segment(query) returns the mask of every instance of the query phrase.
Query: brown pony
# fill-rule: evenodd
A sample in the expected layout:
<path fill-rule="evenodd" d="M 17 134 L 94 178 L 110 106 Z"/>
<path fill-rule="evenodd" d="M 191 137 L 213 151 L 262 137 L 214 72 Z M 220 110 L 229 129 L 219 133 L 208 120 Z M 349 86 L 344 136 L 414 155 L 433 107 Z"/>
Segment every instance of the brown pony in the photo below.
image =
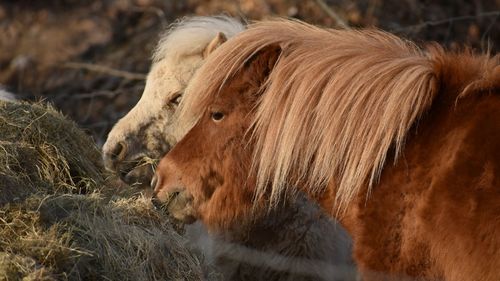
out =
<path fill-rule="evenodd" d="M 320 203 L 325 211 L 344 225 L 354 240 L 354 255 L 365 280 L 400 280 L 405 277 L 423 280 L 500 280 L 500 75 L 499 56 L 448 53 L 438 46 L 432 45 L 422 49 L 410 42 L 379 30 L 326 30 L 295 21 L 275 20 L 255 24 L 218 48 L 196 74 L 187 90 L 195 93 L 181 102 L 181 107 L 190 109 L 183 112 L 181 118 L 198 118 L 198 122 L 176 146 L 162 159 L 157 169 L 155 195 L 176 217 L 186 220 L 198 217 L 215 230 L 239 223 L 295 194 L 298 186 Z M 203 113 L 192 117 L 193 112 Z"/>

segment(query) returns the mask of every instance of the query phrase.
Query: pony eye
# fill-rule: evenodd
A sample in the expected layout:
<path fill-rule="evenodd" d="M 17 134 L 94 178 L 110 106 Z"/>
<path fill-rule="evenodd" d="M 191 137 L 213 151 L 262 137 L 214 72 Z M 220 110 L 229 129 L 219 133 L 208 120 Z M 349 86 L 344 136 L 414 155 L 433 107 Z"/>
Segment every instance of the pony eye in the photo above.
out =
<path fill-rule="evenodd" d="M 222 120 L 224 118 L 224 114 L 221 112 L 214 112 L 211 114 L 211 118 L 215 121 L 217 122 Z"/>
<path fill-rule="evenodd" d="M 175 106 L 179 105 L 179 104 L 181 100 L 182 96 L 181 94 L 178 94 L 170 100 L 169 103 L 175 105 Z"/>

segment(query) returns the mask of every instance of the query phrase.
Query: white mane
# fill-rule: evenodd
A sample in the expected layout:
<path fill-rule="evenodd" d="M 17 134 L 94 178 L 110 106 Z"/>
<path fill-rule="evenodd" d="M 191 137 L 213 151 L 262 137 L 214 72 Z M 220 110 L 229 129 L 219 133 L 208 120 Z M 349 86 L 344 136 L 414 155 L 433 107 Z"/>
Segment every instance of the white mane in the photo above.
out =
<path fill-rule="evenodd" d="M 161 37 L 153 55 L 153 63 L 157 63 L 167 56 L 179 58 L 185 56 L 199 54 L 206 48 L 207 44 L 216 36 L 218 32 L 222 32 L 228 38 L 232 37 L 245 29 L 241 22 L 233 18 L 225 16 L 200 17 L 185 17 L 173 23 Z"/>

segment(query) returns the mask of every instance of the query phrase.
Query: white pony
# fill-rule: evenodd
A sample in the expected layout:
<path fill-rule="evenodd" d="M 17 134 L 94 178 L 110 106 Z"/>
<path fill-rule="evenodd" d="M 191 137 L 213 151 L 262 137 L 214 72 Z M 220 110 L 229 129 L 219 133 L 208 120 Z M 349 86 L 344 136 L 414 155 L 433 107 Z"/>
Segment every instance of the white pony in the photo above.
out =
<path fill-rule="evenodd" d="M 218 16 L 220 17 L 196 17 L 179 21 L 173 24 L 160 39 L 153 56 L 153 63 L 148 75 L 144 91 L 141 98 L 134 108 L 113 127 L 103 147 L 104 163 L 107 168 L 118 173 L 123 181 L 131 185 L 145 186 L 149 187 L 150 180 L 154 172 L 153 159 L 158 159 L 166 153 L 190 128 L 183 124 L 178 124 L 174 114 L 181 96 L 192 76 L 202 63 L 205 57 L 228 38 L 233 36 L 245 28 L 240 22 L 230 18 Z"/>
<path fill-rule="evenodd" d="M 192 124 L 180 123 L 176 118 L 177 105 L 193 75 L 209 54 L 228 39 L 245 29 L 239 21 L 228 17 L 218 16 L 216 17 L 194 17 L 184 19 L 176 23 L 161 37 L 153 56 L 153 64 L 148 75 L 144 92 L 138 104 L 113 127 L 103 148 L 104 160 L 106 168 L 119 174 L 122 180 L 131 185 L 142 187 L 149 186 L 154 170 L 154 162 L 163 156 L 191 128 Z M 200 223 L 188 228 L 187 236 L 191 238 L 194 247 L 200 249 L 208 259 L 212 260 L 227 280 L 352 280 L 353 271 L 351 266 L 346 272 L 345 267 L 351 265 L 350 239 L 340 225 L 327 218 L 317 206 L 301 196 L 298 200 L 271 212 L 265 217 L 255 219 L 253 225 L 243 225 L 238 229 L 233 229 L 228 233 L 220 233 L 206 236 Z"/>

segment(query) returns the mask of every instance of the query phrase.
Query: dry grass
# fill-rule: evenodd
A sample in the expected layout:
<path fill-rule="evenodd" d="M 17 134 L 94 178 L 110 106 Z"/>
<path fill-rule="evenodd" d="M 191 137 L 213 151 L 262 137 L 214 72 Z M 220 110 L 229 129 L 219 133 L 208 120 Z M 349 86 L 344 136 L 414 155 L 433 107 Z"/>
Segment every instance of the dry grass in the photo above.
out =
<path fill-rule="evenodd" d="M 117 196 L 111 197 L 103 195 L 112 193 L 111 187 L 106 187 L 101 170 L 100 153 L 92 141 L 70 121 L 50 107 L 38 104 L 0 102 L 0 280 L 195 280 L 216 278 L 215 273 L 209 273 L 198 257 L 186 249 L 186 240 L 175 231 L 170 221 L 152 207 L 150 201 L 140 196 L 125 198 Z"/>
<path fill-rule="evenodd" d="M 102 167 L 99 151 L 91 139 L 72 122 L 49 106 L 39 104 L 0 102 L 0 178 L 2 183 L 0 187 L 0 204 L 21 200 L 26 196 L 36 192 L 69 192 L 78 193 L 87 192 L 101 185 L 103 181 L 101 174 Z"/>

